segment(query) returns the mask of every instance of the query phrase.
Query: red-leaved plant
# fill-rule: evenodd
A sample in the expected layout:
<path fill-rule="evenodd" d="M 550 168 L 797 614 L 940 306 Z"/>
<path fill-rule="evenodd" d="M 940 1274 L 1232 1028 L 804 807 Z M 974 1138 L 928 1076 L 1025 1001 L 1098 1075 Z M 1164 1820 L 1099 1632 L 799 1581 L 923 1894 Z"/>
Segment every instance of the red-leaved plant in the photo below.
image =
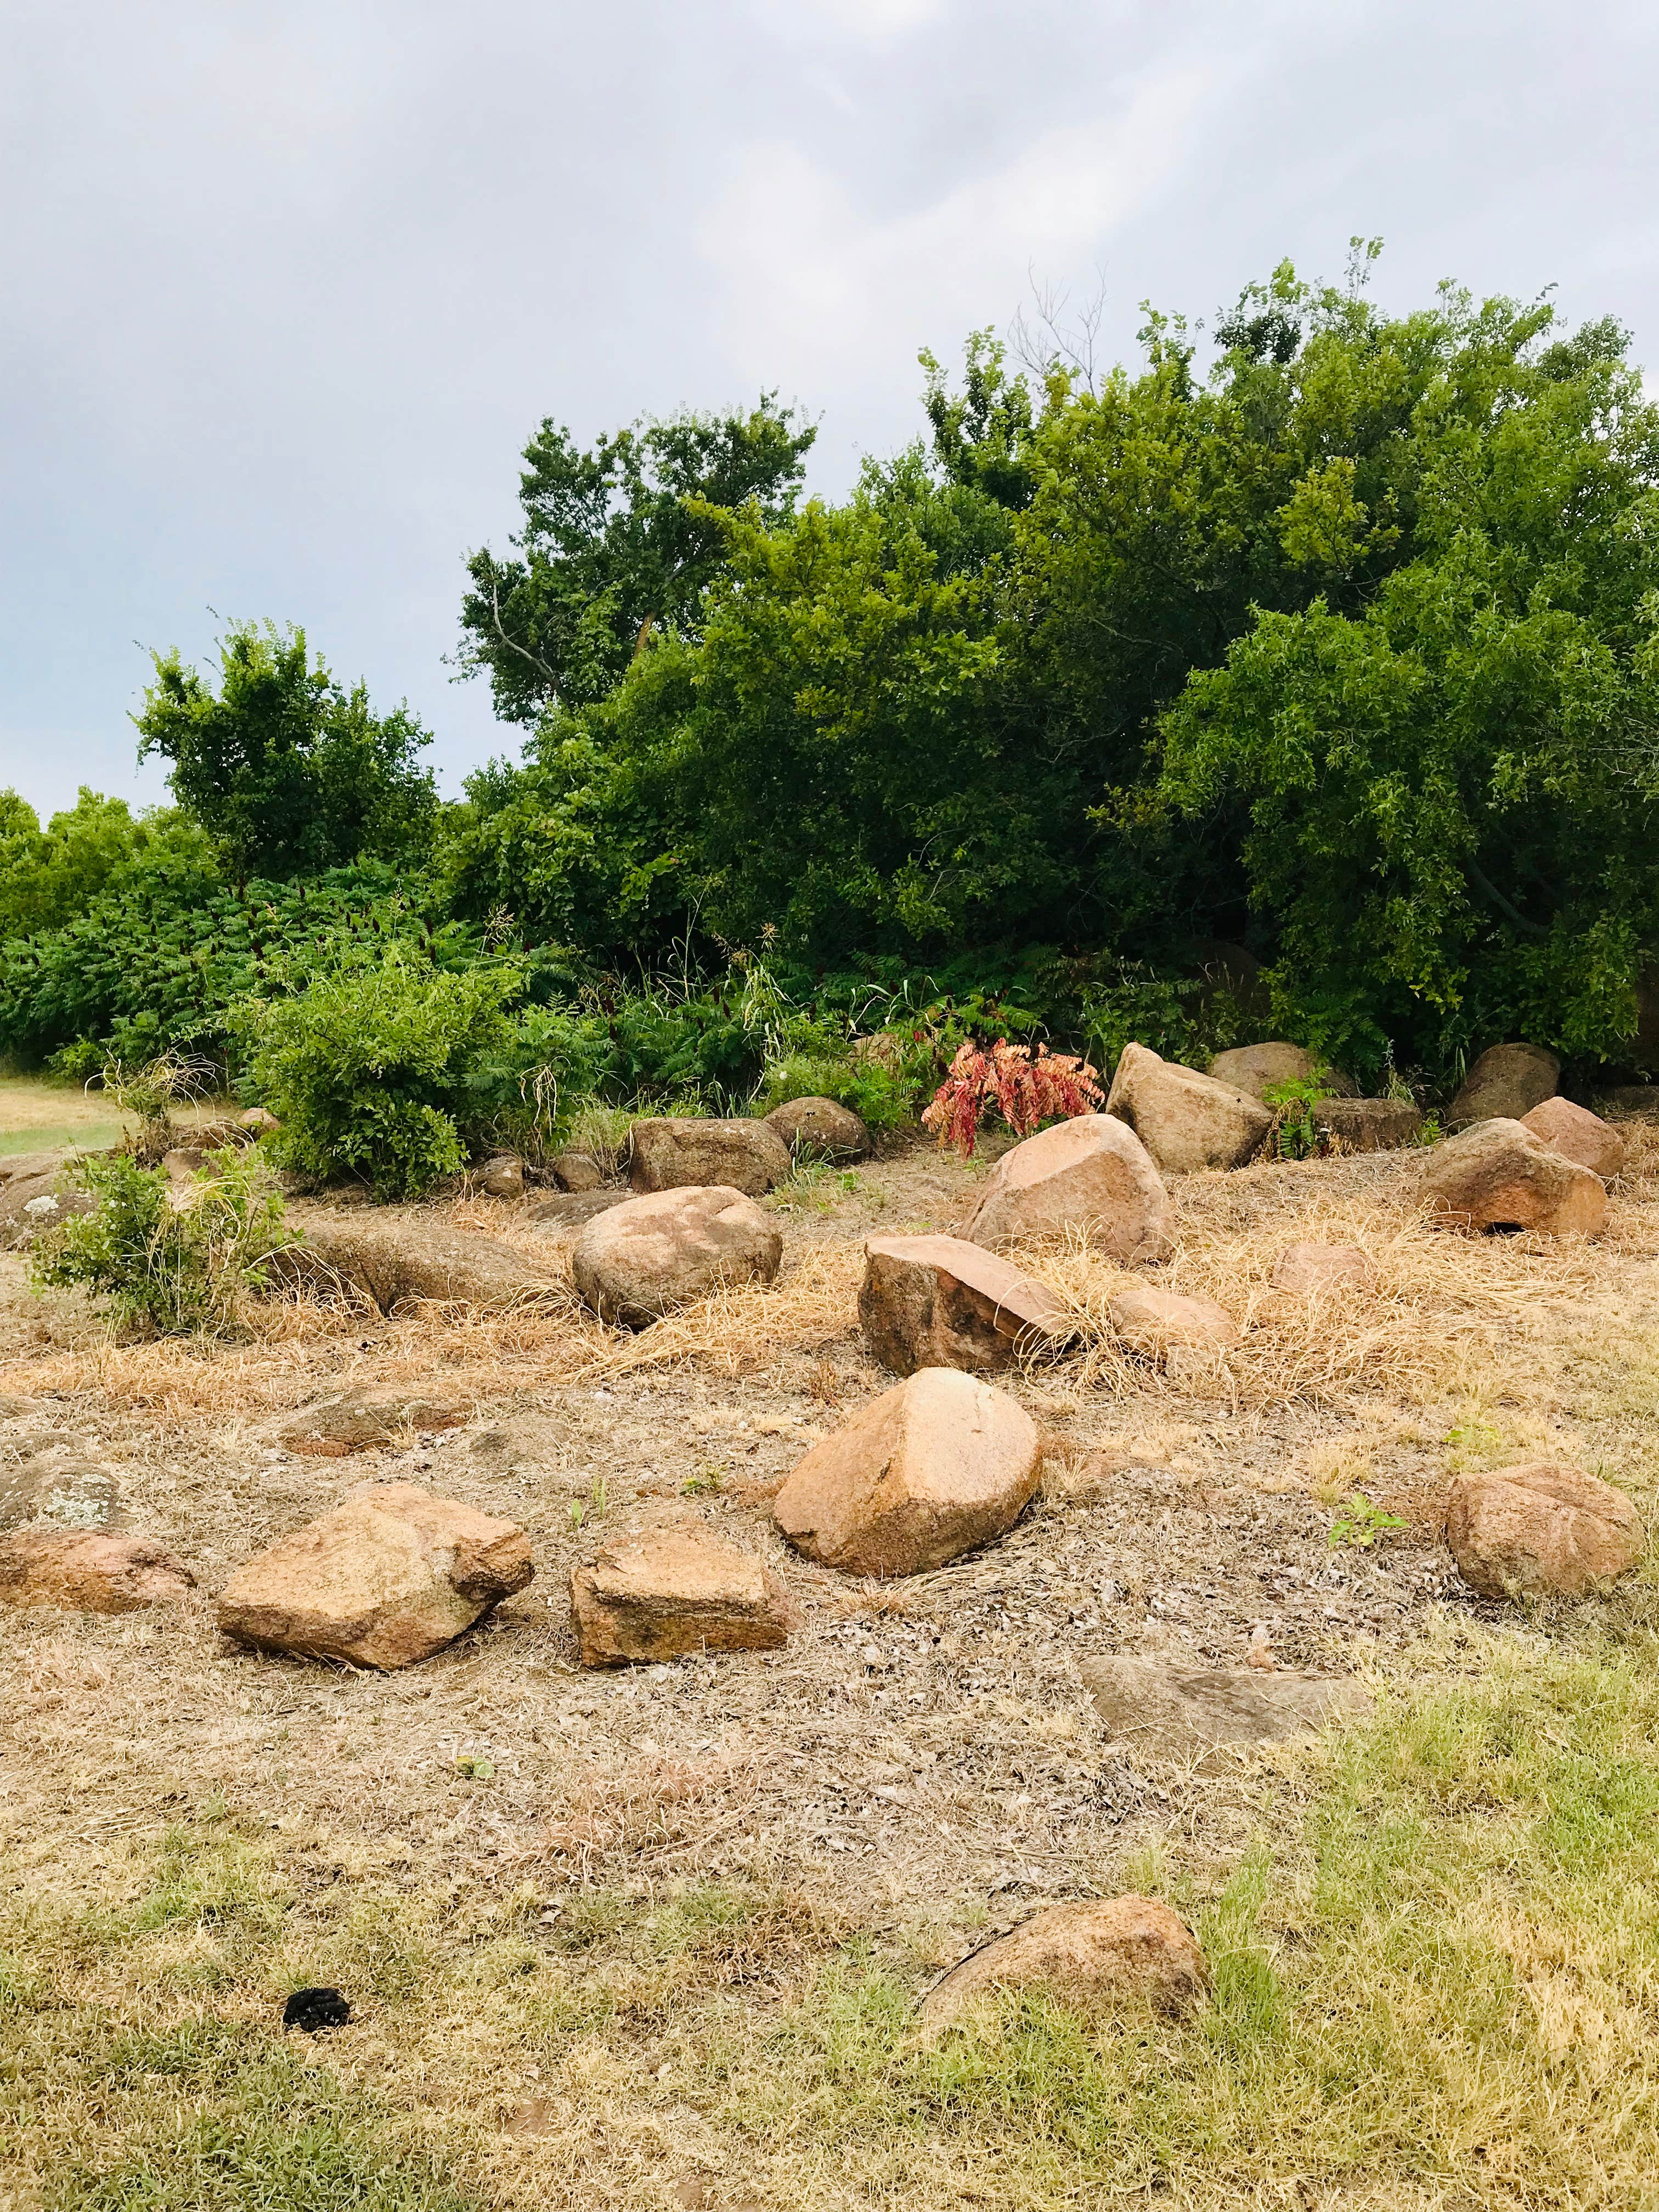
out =
<path fill-rule="evenodd" d="M 1097 1109 L 1103 1096 L 1094 1066 L 1075 1056 L 1049 1053 L 1041 1042 L 1033 1049 L 1000 1039 L 987 1052 L 969 1041 L 959 1048 L 946 1078 L 922 1116 L 923 1126 L 936 1133 L 940 1147 L 952 1144 L 965 1158 L 973 1156 L 979 1124 L 987 1112 L 994 1109 L 1018 1136 L 1028 1135 L 1047 1119 L 1075 1117 Z"/>

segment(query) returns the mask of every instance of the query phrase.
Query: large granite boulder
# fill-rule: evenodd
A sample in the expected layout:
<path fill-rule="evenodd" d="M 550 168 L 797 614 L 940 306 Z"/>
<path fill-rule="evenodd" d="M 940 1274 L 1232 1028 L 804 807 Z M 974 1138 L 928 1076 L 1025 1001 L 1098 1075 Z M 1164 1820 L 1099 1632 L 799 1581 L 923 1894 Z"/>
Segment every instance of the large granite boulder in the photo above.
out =
<path fill-rule="evenodd" d="M 1082 1115 L 1057 1124 L 1014 1146 L 998 1161 L 961 1232 L 965 1238 L 991 1249 L 1079 1235 L 1107 1256 L 1127 1265 L 1165 1257 L 1173 1241 L 1173 1208 L 1157 1168 L 1143 1145 L 1123 1121 L 1109 1114 Z"/>
<path fill-rule="evenodd" d="M 806 1097 L 788 1101 L 765 1115 L 765 1126 L 773 1130 L 793 1153 L 821 1157 L 841 1164 L 866 1158 L 872 1148 L 868 1130 L 860 1117 L 850 1109 L 826 1097 Z"/>
<path fill-rule="evenodd" d="M 1524 1229 L 1545 1234 L 1596 1236 L 1605 1224 L 1608 1202 L 1601 1178 L 1540 1140 L 1518 1120 L 1496 1119 L 1476 1124 L 1439 1145 L 1428 1156 L 1418 1191 L 1435 1221 L 1463 1230 Z"/>
<path fill-rule="evenodd" d="M 759 1558 L 720 1539 L 705 1526 L 679 1524 L 620 1538 L 603 1547 L 593 1562 L 572 1572 L 571 1592 L 583 1666 L 601 1667 L 669 1660 L 702 1651 L 775 1649 L 787 1642 L 789 1616 L 783 1585 Z"/>
<path fill-rule="evenodd" d="M 1162 1174 L 1241 1167 L 1256 1155 L 1274 1125 L 1272 1110 L 1233 1085 L 1162 1058 L 1145 1047 L 1131 1042 L 1120 1057 L 1106 1103 L 1106 1114 L 1123 1121 L 1133 1130 Z"/>
<path fill-rule="evenodd" d="M 1526 1042 L 1510 1042 L 1491 1047 L 1477 1058 L 1449 1108 L 1446 1121 L 1452 1129 L 1489 1119 L 1520 1120 L 1557 1091 L 1561 1065 L 1556 1055 L 1546 1048 Z"/>
<path fill-rule="evenodd" d="M 780 1489 L 774 1504 L 775 1521 L 787 1540 L 807 1556 L 851 1573 L 880 1577 L 929 1571 L 1006 1531 L 1024 1510 L 1039 1483 L 1042 1450 L 1031 1417 L 1007 1394 L 955 1369 L 923 1369 L 860 1410 L 799 1463 Z"/>
<path fill-rule="evenodd" d="M 534 1573 L 525 1529 L 406 1482 L 368 1486 L 246 1564 L 228 1582 L 217 1601 L 218 1626 L 232 1638 L 258 1649 L 386 1670 L 415 1663 L 447 1645 L 507 1596 L 526 1586 Z"/>
<path fill-rule="evenodd" d="M 1607 1181 L 1620 1172 L 1624 1164 L 1627 1149 L 1626 1140 L 1613 1127 L 1589 1110 L 1558 1095 L 1547 1099 L 1522 1117 L 1522 1124 L 1542 1142 Z"/>
<path fill-rule="evenodd" d="M 760 1120 L 717 1120 L 692 1117 L 664 1117 L 635 1121 L 629 1131 L 629 1182 L 635 1194 L 653 1194 L 678 1188 L 719 1187 L 732 1188 L 750 1198 L 764 1195 L 791 1173 L 792 1161 L 788 1146 L 775 1128 Z"/>
<path fill-rule="evenodd" d="M 572 1253 L 573 1276 L 580 1296 L 604 1321 L 640 1328 L 719 1287 L 752 1280 L 774 1281 L 781 1261 L 782 1239 L 774 1219 L 740 1191 L 730 1186 L 674 1188 L 627 1200 L 600 1213 L 583 1228 Z"/>
<path fill-rule="evenodd" d="M 1017 1358 L 1060 1346 L 1076 1334 L 1076 1322 L 1060 1300 L 1042 1285 L 978 1243 L 949 1236 L 873 1237 L 866 1243 L 866 1270 L 859 1297 L 860 1319 L 871 1351 L 882 1365 L 902 1376 L 931 1366 L 979 1370 L 1005 1367 Z"/>
<path fill-rule="evenodd" d="M 1572 1468 L 1541 1462 L 1456 1477 L 1449 1492 L 1445 1525 L 1447 1540 L 1461 1576 L 1477 1593 L 1492 1597 L 1582 1596 L 1606 1589 L 1635 1564 L 1645 1546 L 1642 1523 L 1628 1497 L 1613 1486 Z"/>
<path fill-rule="evenodd" d="M 291 1212 L 289 1225 L 301 1231 L 303 1244 L 280 1255 L 276 1272 L 324 1288 L 337 1279 L 362 1291 L 385 1315 L 425 1301 L 500 1310 L 559 1289 L 554 1271 L 533 1267 L 512 1247 L 488 1235 L 459 1231 L 421 1218 L 380 1218 L 365 1209 Z"/>
<path fill-rule="evenodd" d="M 1211 1077 L 1266 1104 L 1266 1091 L 1291 1083 L 1316 1085 L 1345 1097 L 1355 1096 L 1357 1088 L 1351 1079 L 1299 1046 L 1281 1040 L 1225 1050 L 1212 1058 L 1208 1071 Z"/>
<path fill-rule="evenodd" d="M 1000 1994 L 1036 1992 L 1071 2012 L 1089 2014 L 1139 2008 L 1180 2017 L 1199 2008 L 1212 1987 L 1208 1965 L 1189 1928 L 1166 1905 L 1144 1896 L 1130 1895 L 1052 1905 L 974 1953 L 930 1990 L 921 2008 L 921 2026 L 931 2035 L 993 2004 Z"/>

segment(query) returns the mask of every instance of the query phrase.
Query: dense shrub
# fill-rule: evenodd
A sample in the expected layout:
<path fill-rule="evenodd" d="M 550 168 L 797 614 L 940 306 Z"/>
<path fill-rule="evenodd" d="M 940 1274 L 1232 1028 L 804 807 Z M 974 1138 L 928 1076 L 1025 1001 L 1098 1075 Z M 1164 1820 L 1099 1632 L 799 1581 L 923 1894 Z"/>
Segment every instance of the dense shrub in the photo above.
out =
<path fill-rule="evenodd" d="M 175 1208 L 172 1181 L 165 1169 L 147 1169 L 125 1152 L 88 1155 L 75 1164 L 66 1181 L 97 1199 L 96 1210 L 71 1218 L 43 1237 L 30 1257 L 30 1274 L 36 1286 L 80 1286 L 105 1300 L 112 1318 L 164 1334 L 221 1331 L 234 1323 L 245 1295 L 268 1286 L 267 1262 L 283 1243 L 283 1207 L 256 1148 L 213 1152 L 186 1205 Z"/>

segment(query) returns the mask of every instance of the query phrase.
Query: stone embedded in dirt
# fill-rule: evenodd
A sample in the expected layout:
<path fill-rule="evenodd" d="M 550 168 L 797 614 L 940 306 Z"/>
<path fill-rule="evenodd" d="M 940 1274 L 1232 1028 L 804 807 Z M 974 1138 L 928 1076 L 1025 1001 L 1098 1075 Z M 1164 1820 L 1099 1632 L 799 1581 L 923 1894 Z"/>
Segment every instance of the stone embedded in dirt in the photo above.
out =
<path fill-rule="evenodd" d="M 970 1955 L 928 1993 L 919 2012 L 922 2028 L 934 2033 L 994 2002 L 999 1993 L 1038 1992 L 1067 2010 L 1085 2014 L 1143 2008 L 1178 2017 L 1198 2008 L 1208 1996 L 1212 1980 L 1206 1958 L 1188 1926 L 1165 1905 L 1130 1894 L 1109 1900 L 1069 1903 L 1048 1907 Z"/>
<path fill-rule="evenodd" d="M 572 1194 L 586 1194 L 599 1191 L 607 1180 L 598 1161 L 588 1152 L 573 1149 L 560 1152 L 548 1162 L 548 1170 L 561 1192 Z"/>
<path fill-rule="evenodd" d="M 773 1219 L 735 1187 L 674 1188 L 630 1200 L 605 1211 L 584 1227 L 574 1248 L 571 1270 L 583 1302 L 607 1322 L 639 1328 L 717 1288 L 755 1279 L 773 1282 L 781 1261 L 782 1238 Z"/>
<path fill-rule="evenodd" d="M 1571 1468 L 1540 1462 L 1455 1478 L 1449 1494 L 1445 1525 L 1447 1540 L 1462 1577 L 1478 1593 L 1491 1597 L 1583 1596 L 1606 1588 L 1632 1566 L 1644 1548 L 1644 1532 L 1634 1506 L 1622 1491 Z"/>
<path fill-rule="evenodd" d="M 1607 1181 L 1623 1168 L 1626 1152 L 1626 1141 L 1613 1127 L 1591 1112 L 1558 1095 L 1547 1099 L 1522 1117 L 1522 1125 L 1545 1144 Z"/>
<path fill-rule="evenodd" d="M 325 1398 L 303 1408 L 283 1422 L 276 1431 L 277 1440 L 289 1450 L 307 1456 L 337 1457 L 388 1443 L 407 1431 L 438 1431 L 463 1425 L 467 1413 L 452 1401 L 402 1386 L 357 1387 Z"/>
<path fill-rule="evenodd" d="M 629 1182 L 635 1193 L 653 1194 L 685 1188 L 727 1187 L 751 1198 L 762 1196 L 790 1175 L 793 1164 L 788 1147 L 776 1131 L 760 1120 L 718 1120 L 693 1117 L 665 1117 L 635 1121 L 629 1130 Z"/>
<path fill-rule="evenodd" d="M 1121 1655 L 1080 1662 L 1080 1677 L 1110 1736 L 1127 1747 L 1178 1759 L 1234 1751 L 1318 1729 L 1337 1713 L 1364 1711 L 1369 1696 L 1358 1682 L 1286 1671 L 1197 1668 Z"/>
<path fill-rule="evenodd" d="M 1561 1064 L 1553 1052 L 1529 1043 L 1516 1042 L 1492 1046 L 1480 1054 L 1469 1070 L 1446 1115 L 1447 1125 L 1454 1129 L 1489 1119 L 1520 1119 L 1557 1091 Z"/>
<path fill-rule="evenodd" d="M 60 1147 L 0 1156 L 0 1188 L 13 1182 L 54 1176 L 74 1155 Z"/>
<path fill-rule="evenodd" d="M 1269 1088 L 1293 1083 L 1321 1086 L 1344 1097 L 1354 1097 L 1358 1089 L 1351 1079 L 1300 1047 L 1281 1040 L 1226 1050 L 1212 1057 L 1208 1072 L 1211 1077 L 1266 1104 L 1264 1092 Z"/>
<path fill-rule="evenodd" d="M 1336 1139 L 1344 1152 L 1359 1153 L 1399 1149 L 1416 1143 L 1425 1119 L 1421 1109 L 1408 1099 L 1344 1097 L 1320 1100 L 1310 1109 L 1316 1126 Z"/>
<path fill-rule="evenodd" d="M 217 1600 L 218 1625 L 227 1635 L 258 1649 L 387 1670 L 414 1663 L 447 1646 L 504 1598 L 526 1587 L 533 1575 L 527 1532 L 520 1527 L 407 1482 L 363 1486 L 330 1511 L 243 1565 Z"/>
<path fill-rule="evenodd" d="M 14 1604 L 114 1615 L 182 1599 L 194 1584 L 194 1575 L 160 1544 L 141 1535 L 117 1535 L 78 1529 L 36 1528 L 21 1530 L 0 1541 L 0 1600 Z"/>
<path fill-rule="evenodd" d="M 786 1537 L 807 1556 L 850 1573 L 883 1577 L 925 1572 L 1003 1533 L 1018 1519 L 1039 1484 L 1042 1457 L 1040 1436 L 1030 1416 L 1008 1394 L 951 1367 L 924 1369 L 866 1406 L 803 1459 L 783 1484 L 774 1503 L 775 1521 Z"/>
<path fill-rule="evenodd" d="M 40 1518 L 80 1530 L 106 1530 L 120 1518 L 118 1486 L 108 1470 L 89 1461 L 50 1448 L 31 1455 L 21 1465 L 0 1476 L 0 1531 L 13 1529 Z"/>
<path fill-rule="evenodd" d="M 1370 1283 L 1371 1269 L 1367 1255 L 1358 1247 L 1301 1240 L 1287 1247 L 1276 1263 L 1270 1279 L 1272 1288 L 1304 1297 L 1328 1293 L 1350 1286 L 1364 1289 Z"/>
<path fill-rule="evenodd" d="M 1126 1265 L 1164 1257 L 1173 1241 L 1173 1209 L 1159 1174 L 1145 1147 L 1123 1121 L 1104 1114 L 1079 1115 L 1014 1145 L 997 1163 L 961 1232 L 965 1239 L 994 1249 L 1012 1244 L 1081 1236 L 1092 1248 Z"/>
<path fill-rule="evenodd" d="M 1106 1112 L 1127 1123 L 1136 1133 L 1163 1174 L 1242 1167 L 1258 1152 L 1273 1125 L 1273 1113 L 1256 1099 L 1229 1084 L 1162 1058 L 1141 1045 L 1131 1042 L 1120 1057 L 1106 1103 Z"/>
<path fill-rule="evenodd" d="M 1595 1236 L 1605 1224 L 1607 1211 L 1606 1190 L 1599 1177 L 1543 1142 L 1519 1121 L 1498 1118 L 1477 1124 L 1445 1140 L 1429 1154 L 1419 1185 L 1419 1196 L 1441 1224 L 1474 1231 L 1495 1228 L 1532 1230 L 1542 1234 Z"/>
<path fill-rule="evenodd" d="M 866 1340 L 878 1362 L 896 1374 L 908 1376 L 926 1366 L 989 1370 L 1005 1366 L 1019 1356 L 1058 1348 L 1076 1335 L 1078 1325 L 1061 1301 L 1045 1286 L 978 1243 L 951 1236 L 872 1237 L 866 1244 L 866 1266 L 859 1296 L 859 1315 Z"/>
<path fill-rule="evenodd" d="M 838 1102 L 823 1097 L 808 1097 L 788 1101 L 766 1115 L 765 1122 L 794 1153 L 821 1156 L 837 1162 L 852 1162 L 867 1158 L 872 1148 L 868 1130 L 859 1115 Z"/>
<path fill-rule="evenodd" d="M 62 1191 L 57 1188 L 58 1170 L 29 1176 L 15 1176 L 0 1187 L 0 1249 L 22 1249 L 31 1245 L 41 1236 L 70 1218 L 94 1212 L 98 1203 L 90 1193 L 78 1190 Z"/>
<path fill-rule="evenodd" d="M 1108 1318 L 1120 1339 L 1135 1351 L 1152 1357 L 1165 1356 L 1175 1348 L 1188 1352 L 1237 1344 L 1242 1333 L 1233 1316 L 1214 1301 L 1183 1297 L 1150 1284 L 1136 1281 L 1121 1287 L 1107 1302 Z"/>
<path fill-rule="evenodd" d="M 290 1214 L 290 1226 L 303 1232 L 304 1247 L 283 1255 L 279 1273 L 325 1285 L 337 1277 L 362 1291 L 385 1315 L 403 1306 L 428 1301 L 499 1310 L 559 1287 L 552 1273 L 534 1267 L 514 1249 L 486 1234 L 461 1232 L 424 1218 L 378 1219 L 356 1211 L 325 1212 L 307 1209 L 304 1215 Z"/>
<path fill-rule="evenodd" d="M 679 1524 L 622 1538 L 604 1547 L 591 1565 L 576 1568 L 570 1579 L 583 1666 L 598 1668 L 671 1659 L 704 1650 L 769 1650 L 787 1642 L 789 1617 L 785 1589 L 777 1577 L 755 1555 L 722 1540 L 700 1524 Z"/>
<path fill-rule="evenodd" d="M 559 1192 L 534 1204 L 529 1211 L 528 1219 L 533 1226 L 553 1232 L 578 1229 L 613 1207 L 630 1201 L 631 1194 L 625 1187 L 609 1186 L 584 1192 Z"/>
<path fill-rule="evenodd" d="M 504 1200 L 514 1200 L 523 1197 L 526 1188 L 525 1164 L 518 1155 L 501 1154 L 491 1157 L 473 1172 L 472 1180 L 476 1188 L 485 1196 Z"/>
<path fill-rule="evenodd" d="M 247 1141 L 257 1140 L 274 1133 L 281 1128 L 282 1124 L 278 1118 L 261 1106 L 254 1106 L 247 1109 L 237 1117 L 237 1127 Z"/>

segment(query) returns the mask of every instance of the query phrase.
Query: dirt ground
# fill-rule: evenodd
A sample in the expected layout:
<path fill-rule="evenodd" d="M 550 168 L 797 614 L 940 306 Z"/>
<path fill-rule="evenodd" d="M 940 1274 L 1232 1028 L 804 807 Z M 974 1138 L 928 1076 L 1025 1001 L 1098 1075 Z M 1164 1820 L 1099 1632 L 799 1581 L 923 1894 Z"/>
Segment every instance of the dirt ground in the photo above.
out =
<path fill-rule="evenodd" d="M 1249 1326 L 1242 1349 L 1175 1378 L 1124 1361 L 1092 1318 L 1117 1272 L 1073 1251 L 1036 1262 L 1086 1323 L 1080 1352 L 1003 1380 L 1043 1425 L 1049 1449 L 1044 1490 L 1007 1539 L 935 1573 L 885 1586 L 853 1581 L 793 1555 L 770 1525 L 769 1495 L 811 1443 L 891 1382 L 864 1350 L 854 1303 L 866 1236 L 952 1227 L 999 1148 L 968 1164 L 913 1146 L 850 1172 L 807 1171 L 775 1196 L 787 1255 L 777 1286 L 732 1293 L 636 1338 L 601 1328 L 562 1285 L 568 1241 L 536 1228 L 525 1205 L 458 1200 L 427 1212 L 537 1256 L 554 1285 L 542 1308 L 491 1320 L 431 1311 L 388 1321 L 304 1304 L 268 1309 L 247 1341 L 216 1348 L 113 1343 L 76 1297 L 30 1293 L 18 1258 L 0 1259 L 0 1468 L 44 1449 L 101 1464 L 118 1480 L 120 1522 L 162 1540 L 198 1577 L 189 1606 L 116 1620 L 15 1613 L 0 1634 L 0 1856 L 30 1878 L 95 1891 L 111 1850 L 210 1798 L 312 1857 L 420 1891 L 535 1893 L 544 1929 L 595 1886 L 636 1894 L 692 1877 L 767 1884 L 878 1940 L 926 1908 L 943 1927 L 934 1970 L 1037 1902 L 1115 1892 L 1149 1848 L 1223 1871 L 1238 1859 L 1261 1801 L 1259 1760 L 1204 1772 L 1144 1757 L 1107 1735 L 1079 1669 L 1113 1652 L 1227 1666 L 1264 1650 L 1279 1665 L 1384 1682 L 1423 1642 L 1504 1622 L 1458 1583 L 1437 1529 L 1449 1472 L 1516 1457 L 1555 1455 L 1608 1476 L 1653 1507 L 1659 1346 L 1659 1129 L 1636 1121 L 1610 1232 L 1595 1246 L 1458 1237 L 1425 1226 L 1411 1199 L 1418 1154 L 1272 1165 L 1178 1182 L 1179 1250 L 1160 1279 L 1217 1297 Z M 534 1583 L 440 1657 L 388 1677 L 250 1654 L 216 1634 L 212 1596 L 237 1565 L 364 1481 L 398 1476 L 523 1522 L 533 1536 Z M 787 1648 L 598 1674 L 578 1667 L 568 1577 L 603 1541 L 648 1519 L 694 1515 L 766 1557 L 789 1589 L 797 1621 Z M 460 1425 L 343 1460 L 293 1456 L 273 1440 L 280 1416 L 341 1383 L 419 1379 L 453 1395 Z M 1309 1234 L 1358 1243 L 1371 1255 L 1375 1286 L 1293 1310 L 1267 1285 L 1276 1253 Z M 1355 1492 L 1400 1522 L 1367 1546 L 1332 1540 Z"/>

